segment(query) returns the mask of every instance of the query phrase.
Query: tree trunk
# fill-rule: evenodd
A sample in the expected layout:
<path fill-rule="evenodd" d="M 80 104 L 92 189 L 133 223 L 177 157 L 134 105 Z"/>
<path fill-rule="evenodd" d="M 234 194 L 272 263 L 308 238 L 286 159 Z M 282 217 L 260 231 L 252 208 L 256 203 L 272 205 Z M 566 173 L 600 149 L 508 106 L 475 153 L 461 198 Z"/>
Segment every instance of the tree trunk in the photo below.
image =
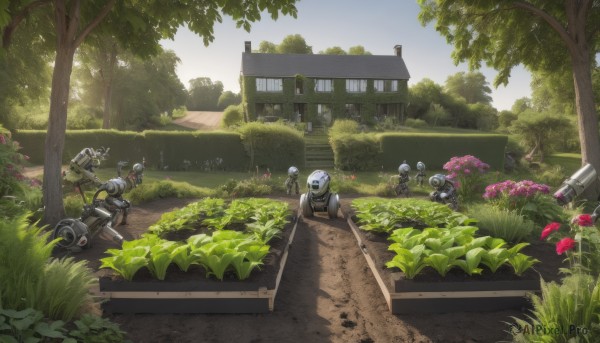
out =
<path fill-rule="evenodd" d="M 102 129 L 110 129 L 110 121 L 111 111 L 110 113 L 112 98 L 112 85 L 114 69 L 114 66 L 116 62 L 116 46 L 113 44 L 110 54 L 110 57 L 108 65 L 107 77 L 104 81 L 104 103 L 103 122 Z"/>
<path fill-rule="evenodd" d="M 59 43 L 57 49 L 52 80 L 52 86 L 50 102 L 50 112 L 44 150 L 43 201 L 45 208 L 43 223 L 53 226 L 61 219 L 65 217 L 65 212 L 63 202 L 61 166 L 65 139 L 68 103 L 69 99 L 70 79 L 72 69 L 74 52 L 68 45 Z"/>
<path fill-rule="evenodd" d="M 578 117 L 579 137 L 581 146 L 582 164 L 590 163 L 595 169 L 600 176 L 600 137 L 598 131 L 598 117 L 595 108 L 594 98 L 591 75 L 591 65 L 589 55 L 586 51 L 578 56 L 572 56 L 574 87 L 575 85 L 576 107 Z M 596 183 L 583 194 L 588 200 L 597 200 L 600 193 L 598 182 L 594 182 Z"/>

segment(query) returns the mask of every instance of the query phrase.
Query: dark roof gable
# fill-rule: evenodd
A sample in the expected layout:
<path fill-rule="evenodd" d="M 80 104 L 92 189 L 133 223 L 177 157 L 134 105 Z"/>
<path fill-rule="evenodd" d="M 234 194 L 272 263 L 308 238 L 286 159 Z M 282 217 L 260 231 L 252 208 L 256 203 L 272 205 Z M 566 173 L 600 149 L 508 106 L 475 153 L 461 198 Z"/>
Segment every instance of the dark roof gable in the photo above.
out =
<path fill-rule="evenodd" d="M 242 76 L 275 77 L 292 77 L 298 74 L 308 77 L 333 78 L 358 78 L 381 79 L 409 79 L 410 75 L 401 56 L 362 55 L 284 54 L 244 53 L 242 55 Z"/>

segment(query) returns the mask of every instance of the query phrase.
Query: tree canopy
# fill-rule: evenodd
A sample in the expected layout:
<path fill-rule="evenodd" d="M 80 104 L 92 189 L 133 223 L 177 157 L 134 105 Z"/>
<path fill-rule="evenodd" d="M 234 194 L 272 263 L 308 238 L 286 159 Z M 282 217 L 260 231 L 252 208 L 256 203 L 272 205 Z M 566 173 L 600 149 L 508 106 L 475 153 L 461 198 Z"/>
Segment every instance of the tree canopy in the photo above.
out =
<path fill-rule="evenodd" d="M 480 72 L 459 72 L 448 77 L 445 84 L 445 88 L 448 93 L 460 96 L 469 104 L 481 103 L 490 105 L 492 101 L 490 86 L 489 87 L 484 75 Z"/>
<path fill-rule="evenodd" d="M 592 0 L 570 1 L 550 1 L 540 0 L 518 1 L 509 0 L 487 1 L 447 0 L 419 0 L 421 11 L 418 18 L 424 25 L 435 21 L 435 29 L 455 47 L 452 56 L 455 63 L 467 61 L 472 69 L 478 69 L 483 62 L 499 71 L 494 84 L 507 84 L 511 69 L 518 64 L 522 64 L 532 71 L 550 73 L 568 69 L 572 73 L 574 88 L 574 102 L 578 117 L 579 138 L 581 143 L 582 163 L 590 163 L 600 172 L 600 138 L 598 132 L 598 121 L 592 85 L 592 70 L 595 63 L 595 57 L 600 50 L 600 3 Z M 596 199 L 598 191 L 594 190 L 587 197 Z"/>

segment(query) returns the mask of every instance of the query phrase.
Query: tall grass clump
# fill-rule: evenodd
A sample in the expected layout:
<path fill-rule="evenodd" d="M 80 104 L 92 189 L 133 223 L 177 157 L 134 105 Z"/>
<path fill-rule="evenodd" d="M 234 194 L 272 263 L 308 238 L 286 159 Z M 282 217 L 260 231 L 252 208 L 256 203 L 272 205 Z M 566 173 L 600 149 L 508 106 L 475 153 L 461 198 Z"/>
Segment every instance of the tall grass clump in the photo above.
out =
<path fill-rule="evenodd" d="M 516 212 L 498 208 L 487 204 L 477 204 L 469 207 L 469 216 L 475 218 L 478 223 L 479 230 L 483 235 L 487 235 L 498 238 L 501 238 L 508 242 L 515 243 L 527 240 L 530 236 L 534 229 L 534 223 L 520 215 Z"/>
<path fill-rule="evenodd" d="M 128 192 L 127 197 L 132 203 L 137 204 L 143 203 L 162 198 L 196 198 L 209 196 L 211 192 L 209 189 L 200 187 L 193 186 L 186 182 L 178 182 L 170 180 L 161 180 L 156 182 L 142 184 L 135 188 L 129 193 Z"/>

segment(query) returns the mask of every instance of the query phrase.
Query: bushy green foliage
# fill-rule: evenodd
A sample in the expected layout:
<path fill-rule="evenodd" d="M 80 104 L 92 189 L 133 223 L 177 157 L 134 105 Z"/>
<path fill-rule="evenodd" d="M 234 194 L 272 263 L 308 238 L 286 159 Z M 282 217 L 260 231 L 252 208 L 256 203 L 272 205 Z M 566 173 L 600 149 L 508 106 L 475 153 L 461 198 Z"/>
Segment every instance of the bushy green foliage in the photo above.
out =
<path fill-rule="evenodd" d="M 173 197 L 178 198 L 194 198 L 206 196 L 212 192 L 209 189 L 193 186 L 185 182 L 178 182 L 170 180 L 160 180 L 160 181 L 148 183 L 144 183 L 133 189 L 131 192 L 127 194 L 127 198 L 134 204 L 139 204 L 161 198 L 169 198 Z"/>
<path fill-rule="evenodd" d="M 275 123 L 266 124 L 255 122 L 251 122 L 240 127 L 239 130 L 243 144 L 247 154 L 250 158 L 251 170 L 257 166 L 260 168 L 270 168 L 273 170 L 286 170 L 291 164 L 300 167 L 304 165 L 304 151 L 305 145 L 302 133 L 283 124 Z"/>
<path fill-rule="evenodd" d="M 330 141 L 334 154 L 335 167 L 343 170 L 358 171 L 371 170 L 375 169 L 381 165 L 381 153 L 378 139 L 375 134 L 369 133 L 363 133 L 359 134 L 339 134 L 330 136 Z"/>
<path fill-rule="evenodd" d="M 331 136 L 335 136 L 341 134 L 355 134 L 360 132 L 360 128 L 358 123 L 356 121 L 348 119 L 337 119 L 329 129 L 328 134 Z"/>
<path fill-rule="evenodd" d="M 530 294 L 533 307 L 526 320 L 513 317 L 515 323 L 510 323 L 511 326 L 509 330 L 513 337 L 513 342 L 576 342 L 580 341 L 595 342 L 600 339 L 600 297 L 600 281 L 596 278 L 583 274 L 575 274 L 565 278 L 560 284 L 553 282 L 547 283 L 541 280 L 541 296 Z M 539 327 L 546 330 L 535 330 Z"/>
<path fill-rule="evenodd" d="M 49 232 L 42 234 L 42 229 L 30 224 L 26 214 L 10 220 L 0 221 L 0 303 L 3 307 L 16 310 L 31 308 L 42 311 L 45 317 L 56 319 L 69 320 L 91 306 L 93 300 L 89 292 L 90 286 L 97 280 L 83 262 L 75 262 L 71 259 L 57 260 L 50 260 L 54 242 L 48 243 Z"/>
<path fill-rule="evenodd" d="M 243 113 L 243 108 L 239 105 L 229 105 L 224 111 L 222 119 L 221 126 L 225 128 L 228 128 L 232 126 L 239 125 L 243 122 L 244 118 Z"/>
<path fill-rule="evenodd" d="M 102 115 L 101 111 L 96 108 L 76 104 L 76 106 L 70 106 L 67 116 L 67 129 L 72 130 L 99 129 L 102 127 L 102 120 L 100 119 Z"/>
<path fill-rule="evenodd" d="M 526 219 L 515 211 L 511 211 L 485 204 L 477 204 L 469 207 L 469 215 L 477 220 L 477 225 L 483 234 L 504 239 L 509 242 L 515 243 L 523 241 L 528 239 L 533 231 L 534 227 L 534 223 Z"/>
<path fill-rule="evenodd" d="M 454 156 L 473 155 L 489 164 L 491 168 L 497 170 L 503 168 L 505 146 L 508 138 L 502 135 L 456 134 L 426 133 L 384 133 L 379 136 L 382 154 L 382 164 L 385 169 L 396 169 L 400 161 L 405 160 L 411 165 L 421 160 L 430 169 L 441 169 L 444 164 Z"/>

